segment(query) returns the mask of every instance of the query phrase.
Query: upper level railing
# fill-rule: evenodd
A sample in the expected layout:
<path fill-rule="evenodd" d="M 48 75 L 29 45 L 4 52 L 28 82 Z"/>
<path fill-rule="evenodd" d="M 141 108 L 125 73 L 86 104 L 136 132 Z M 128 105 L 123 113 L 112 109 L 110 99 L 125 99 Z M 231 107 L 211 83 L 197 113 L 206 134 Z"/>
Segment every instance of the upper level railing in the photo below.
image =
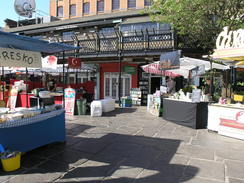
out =
<path fill-rule="evenodd" d="M 95 55 L 96 57 L 103 56 L 114 56 L 120 53 L 123 55 L 131 55 L 152 54 L 156 52 L 161 52 L 165 50 L 174 49 L 176 42 L 173 31 L 165 31 L 155 30 L 149 31 L 146 30 L 138 32 L 139 31 L 131 32 L 119 32 L 119 31 L 109 34 L 105 35 L 100 33 L 88 33 L 72 35 L 69 39 L 64 40 L 60 37 L 56 37 L 57 41 L 81 47 L 79 50 L 66 52 L 66 55 L 72 55 L 75 53 L 80 57 L 92 57 Z"/>

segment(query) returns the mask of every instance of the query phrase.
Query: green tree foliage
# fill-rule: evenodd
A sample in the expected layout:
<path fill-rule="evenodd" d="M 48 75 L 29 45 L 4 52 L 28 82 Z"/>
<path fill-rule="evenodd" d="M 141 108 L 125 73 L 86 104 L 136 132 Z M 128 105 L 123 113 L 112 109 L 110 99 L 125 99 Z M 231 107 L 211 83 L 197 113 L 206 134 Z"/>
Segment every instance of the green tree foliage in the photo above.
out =
<path fill-rule="evenodd" d="M 148 13 L 149 13 L 153 21 L 168 23 L 170 23 L 177 32 L 180 37 L 184 37 L 187 43 L 183 40 L 181 44 L 188 44 L 187 46 L 194 48 L 201 48 L 209 52 L 210 52 L 214 49 L 215 45 L 216 36 L 222 31 L 223 27 L 228 26 L 232 29 L 240 28 L 244 28 L 244 0 L 154 0 L 152 6 L 148 9 Z"/>

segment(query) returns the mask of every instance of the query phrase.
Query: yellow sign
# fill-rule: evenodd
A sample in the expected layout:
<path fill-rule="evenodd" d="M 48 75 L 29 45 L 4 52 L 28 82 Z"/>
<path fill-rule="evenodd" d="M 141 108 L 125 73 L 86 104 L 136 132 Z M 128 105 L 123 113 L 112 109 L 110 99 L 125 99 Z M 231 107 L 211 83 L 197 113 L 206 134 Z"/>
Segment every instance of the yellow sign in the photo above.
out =
<path fill-rule="evenodd" d="M 234 95 L 234 101 L 237 101 L 242 102 L 243 100 L 243 95 Z"/>

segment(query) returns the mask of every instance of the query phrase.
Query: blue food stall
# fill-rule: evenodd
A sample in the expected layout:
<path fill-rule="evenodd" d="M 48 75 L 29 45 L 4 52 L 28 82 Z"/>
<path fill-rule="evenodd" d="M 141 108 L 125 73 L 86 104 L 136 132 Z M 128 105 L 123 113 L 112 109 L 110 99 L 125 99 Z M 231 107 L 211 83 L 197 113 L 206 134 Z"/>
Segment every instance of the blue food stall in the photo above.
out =
<path fill-rule="evenodd" d="M 47 144 L 55 142 L 63 142 L 66 140 L 65 133 L 65 114 L 64 109 L 60 106 L 54 106 L 44 109 L 26 109 L 15 111 L 8 110 L 8 108 L 0 108 L 0 144 L 10 149 L 22 152 L 26 152 Z M 20 66 L 28 68 L 29 67 L 41 67 L 41 58 L 42 54 L 49 55 L 60 52 L 64 55 L 65 51 L 74 50 L 78 48 L 72 46 L 59 43 L 50 43 L 46 41 L 40 40 L 25 36 L 21 36 L 14 34 L 0 31 L 0 66 Z"/>

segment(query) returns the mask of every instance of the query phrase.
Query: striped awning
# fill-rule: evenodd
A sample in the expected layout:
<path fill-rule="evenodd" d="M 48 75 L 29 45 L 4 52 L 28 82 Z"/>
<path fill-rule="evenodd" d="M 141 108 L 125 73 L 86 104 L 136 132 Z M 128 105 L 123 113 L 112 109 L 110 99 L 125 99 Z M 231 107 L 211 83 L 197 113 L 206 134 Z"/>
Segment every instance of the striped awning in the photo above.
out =
<path fill-rule="evenodd" d="M 160 67 L 160 61 L 159 61 L 146 65 L 142 66 L 141 68 L 147 73 L 155 74 L 165 76 L 175 77 L 180 76 L 182 75 L 173 72 L 173 70 L 167 71 L 169 70 L 161 70 Z"/>

